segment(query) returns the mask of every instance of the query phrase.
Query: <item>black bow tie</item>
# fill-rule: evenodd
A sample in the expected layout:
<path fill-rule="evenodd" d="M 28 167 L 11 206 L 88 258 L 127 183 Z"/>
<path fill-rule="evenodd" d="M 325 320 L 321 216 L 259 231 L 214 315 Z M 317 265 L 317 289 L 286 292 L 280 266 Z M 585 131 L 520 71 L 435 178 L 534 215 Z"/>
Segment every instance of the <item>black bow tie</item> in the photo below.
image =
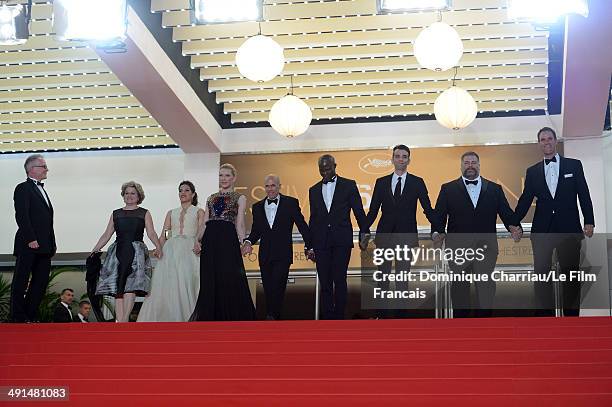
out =
<path fill-rule="evenodd" d="M 323 184 L 334 183 L 336 181 L 336 177 L 331 178 L 333 179 L 327 181 L 323 181 Z"/>
<path fill-rule="evenodd" d="M 278 198 L 274 198 L 276 199 L 267 199 L 267 204 L 269 205 L 274 204 L 278 204 Z"/>
<path fill-rule="evenodd" d="M 36 185 L 38 185 L 42 187 L 44 187 L 44 183 L 43 183 L 39 181 L 35 181 L 36 183 Z"/>
<path fill-rule="evenodd" d="M 465 179 L 465 184 L 468 185 L 476 185 L 478 184 L 478 180 L 472 180 L 474 181 L 466 180 Z"/>
<path fill-rule="evenodd" d="M 545 159 L 544 162 L 545 160 L 545 165 L 547 165 L 551 162 L 557 162 L 556 156 L 554 156 L 550 159 Z"/>

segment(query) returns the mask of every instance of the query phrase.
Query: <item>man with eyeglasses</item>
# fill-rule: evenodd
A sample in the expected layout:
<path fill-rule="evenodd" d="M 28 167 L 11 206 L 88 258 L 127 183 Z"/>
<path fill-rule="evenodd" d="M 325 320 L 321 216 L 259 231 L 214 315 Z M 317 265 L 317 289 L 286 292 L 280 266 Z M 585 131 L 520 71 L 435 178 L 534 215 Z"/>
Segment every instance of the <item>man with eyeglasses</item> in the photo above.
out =
<path fill-rule="evenodd" d="M 56 245 L 53 227 L 53 207 L 42 182 L 47 178 L 48 169 L 44 157 L 39 154 L 29 155 L 24 164 L 27 179 L 16 186 L 14 193 L 15 216 L 18 228 L 15 238 L 13 255 L 17 258 L 11 288 L 10 310 L 12 323 L 37 322 L 38 309 L 44 295 L 50 275 L 51 259 L 56 251 Z"/>

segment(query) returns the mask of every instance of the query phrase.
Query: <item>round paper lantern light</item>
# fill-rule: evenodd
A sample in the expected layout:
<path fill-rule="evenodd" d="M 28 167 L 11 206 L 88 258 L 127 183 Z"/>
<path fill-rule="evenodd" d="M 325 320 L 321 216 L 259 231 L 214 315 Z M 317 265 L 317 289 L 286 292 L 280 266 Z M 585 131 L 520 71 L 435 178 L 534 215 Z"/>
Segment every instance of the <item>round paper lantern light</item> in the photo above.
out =
<path fill-rule="evenodd" d="M 272 79 L 282 72 L 285 60 L 284 56 L 283 49 L 278 43 L 271 38 L 261 35 L 256 35 L 246 40 L 239 48 L 236 55 L 236 62 L 239 72 L 246 78 L 256 82 L 265 82 Z"/>
<path fill-rule="evenodd" d="M 288 94 L 273 104 L 269 116 L 269 122 L 274 130 L 284 137 L 291 138 L 303 134 L 308 128 L 312 119 L 312 112 L 310 108 L 304 101 L 293 95 Z"/>
<path fill-rule="evenodd" d="M 434 112 L 436 119 L 441 125 L 450 129 L 456 130 L 464 128 L 470 125 L 476 117 L 477 113 L 477 104 L 471 95 L 465 90 L 456 86 L 452 86 L 440 94 L 437 98 L 434 104 Z"/>
<path fill-rule="evenodd" d="M 436 71 L 445 71 L 457 65 L 463 53 L 463 44 L 456 30 L 447 24 L 442 22 L 436 22 L 431 25 L 420 32 L 413 44 L 414 54 L 419 64 L 424 68 Z"/>

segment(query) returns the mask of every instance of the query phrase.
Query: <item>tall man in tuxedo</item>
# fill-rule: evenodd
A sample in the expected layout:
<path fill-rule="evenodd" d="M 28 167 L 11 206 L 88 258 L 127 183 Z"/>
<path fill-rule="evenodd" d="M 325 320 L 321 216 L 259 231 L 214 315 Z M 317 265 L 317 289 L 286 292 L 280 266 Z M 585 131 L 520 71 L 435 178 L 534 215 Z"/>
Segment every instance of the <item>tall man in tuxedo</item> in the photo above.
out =
<path fill-rule="evenodd" d="M 350 214 L 352 209 L 360 229 L 360 235 L 364 235 L 369 233 L 366 216 L 363 207 L 361 198 L 355 181 L 337 175 L 335 158 L 327 153 L 319 157 L 318 166 L 322 180 L 318 182 L 309 189 L 309 199 L 310 213 L 309 226 L 312 242 L 312 248 L 309 252 L 309 256 L 316 260 L 317 273 L 321 284 L 322 319 L 344 319 L 347 294 L 347 271 L 353 244 L 353 230 Z"/>
<path fill-rule="evenodd" d="M 11 321 L 16 322 L 25 322 L 36 321 L 38 308 L 43 297 L 48 283 L 52 256 L 56 253 L 56 245 L 53 227 L 53 207 L 42 182 L 47 176 L 48 170 L 44 157 L 38 154 L 27 157 L 24 166 L 27 176 L 26 180 L 16 186 L 14 193 L 15 216 L 18 227 L 14 243 L 14 256 L 16 256 L 16 266 L 11 287 Z"/>
<path fill-rule="evenodd" d="M 556 151 L 557 139 L 555 131 L 548 127 L 543 127 L 537 134 L 539 146 L 543 154 L 543 160 L 527 168 L 524 189 L 515 210 L 518 221 L 522 220 L 527 213 L 535 196 L 536 206 L 531 231 L 531 239 L 534 256 L 534 269 L 537 274 L 546 274 L 551 270 L 552 254 L 556 248 L 561 273 L 567 277 L 567 281 L 562 282 L 562 308 L 565 316 L 578 316 L 580 305 L 580 289 L 581 285 L 579 281 L 570 281 L 569 270 L 579 270 L 581 242 L 584 236 L 592 237 L 594 228 L 594 217 L 592 203 L 581 161 L 560 156 Z M 535 315 L 552 316 L 554 304 L 552 283 L 536 282 L 534 285 L 537 310 Z M 584 220 L 584 229 L 581 225 L 577 202 L 579 200 Z"/>
<path fill-rule="evenodd" d="M 433 226 L 435 230 L 439 230 L 438 221 L 432 208 L 425 183 L 423 179 L 407 172 L 407 168 L 410 162 L 410 149 L 404 145 L 398 145 L 393 148 L 392 155 L 392 160 L 394 167 L 393 173 L 377 179 L 375 185 L 367 218 L 368 229 L 376 219 L 380 209 L 382 214 L 376 230 L 375 245 L 381 248 L 393 248 L 398 245 L 412 247 L 418 246 L 418 236 L 416 216 L 417 202 L 419 202 L 427 218 Z M 405 271 L 410 271 L 410 261 L 396 261 L 395 268 L 396 272 Z M 388 274 L 391 270 L 391 261 L 386 261 L 379 267 L 383 273 Z M 381 289 L 387 290 L 389 282 L 381 282 Z M 397 311 L 400 304 L 396 304 Z"/>
<path fill-rule="evenodd" d="M 293 263 L 293 243 L 292 239 L 293 225 L 297 226 L 304 240 L 306 250 L 311 247 L 309 231 L 300 208 L 298 199 L 279 193 L 281 185 L 278 175 L 270 174 L 265 179 L 265 185 L 266 197 L 252 205 L 253 224 L 249 235 L 244 241 L 243 254 L 251 254 L 253 245 L 261 239 L 259 251 L 259 262 L 266 302 L 266 319 L 276 320 L 280 318 L 290 265 Z"/>
<path fill-rule="evenodd" d="M 470 283 L 463 281 L 452 282 L 451 291 L 454 317 L 468 317 L 473 309 L 475 317 L 491 317 L 496 288 L 496 283 L 490 279 L 498 257 L 498 245 L 496 229 L 498 215 L 516 240 L 521 232 L 515 224 L 514 213 L 510 207 L 501 186 L 480 176 L 480 166 L 479 157 L 476 152 L 468 151 L 461 156 L 461 177 L 442 185 L 436 204 L 436 212 L 440 219 L 443 230 L 448 223 L 446 242 L 446 247 L 453 250 L 462 249 L 484 249 L 482 257 L 476 257 L 470 261 L 449 261 L 449 265 L 453 273 L 467 273 L 490 276 L 487 281 L 475 281 L 476 299 L 470 298 Z M 434 232 L 434 240 L 442 240 L 445 236 L 443 232 L 439 235 Z"/>

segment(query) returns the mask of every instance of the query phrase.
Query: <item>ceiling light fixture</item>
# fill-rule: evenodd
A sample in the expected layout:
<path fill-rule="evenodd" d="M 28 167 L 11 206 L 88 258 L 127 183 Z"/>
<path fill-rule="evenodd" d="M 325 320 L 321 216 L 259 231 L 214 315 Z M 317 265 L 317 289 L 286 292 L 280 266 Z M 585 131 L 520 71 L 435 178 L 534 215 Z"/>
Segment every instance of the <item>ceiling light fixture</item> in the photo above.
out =
<path fill-rule="evenodd" d="M 424 68 L 436 71 L 445 71 L 457 65 L 463 53 L 463 45 L 460 37 L 456 30 L 449 25 L 441 21 L 441 13 L 438 13 L 438 21 L 421 31 L 413 43 L 414 54 L 419 64 Z"/>
<path fill-rule="evenodd" d="M 293 94 L 293 79 L 291 76 L 291 89 L 289 94 L 275 102 L 270 111 L 268 119 L 272 128 L 281 135 L 288 138 L 292 138 L 300 135 L 306 132 L 312 120 L 312 112 L 309 106 L 302 100 Z"/>
<path fill-rule="evenodd" d="M 248 39 L 238 48 L 236 55 L 236 65 L 241 75 L 254 82 L 263 82 L 270 81 L 282 72 L 284 66 L 285 60 L 283 49 L 278 43 L 271 38 L 261 34 L 261 26 L 260 24 L 259 34 Z"/>
<path fill-rule="evenodd" d="M 54 0 L 53 5 L 53 29 L 59 40 L 92 41 L 96 46 L 106 48 L 119 47 L 124 44 L 127 30 L 127 0 Z"/>
<path fill-rule="evenodd" d="M 459 87 L 455 86 L 455 79 L 458 71 L 455 68 L 455 76 L 453 79 L 452 86 L 440 94 L 437 98 L 434 104 L 434 114 L 437 121 L 443 126 L 450 129 L 457 130 L 467 127 L 475 120 L 477 114 L 478 108 L 477 104 L 471 95 L 465 90 Z"/>

